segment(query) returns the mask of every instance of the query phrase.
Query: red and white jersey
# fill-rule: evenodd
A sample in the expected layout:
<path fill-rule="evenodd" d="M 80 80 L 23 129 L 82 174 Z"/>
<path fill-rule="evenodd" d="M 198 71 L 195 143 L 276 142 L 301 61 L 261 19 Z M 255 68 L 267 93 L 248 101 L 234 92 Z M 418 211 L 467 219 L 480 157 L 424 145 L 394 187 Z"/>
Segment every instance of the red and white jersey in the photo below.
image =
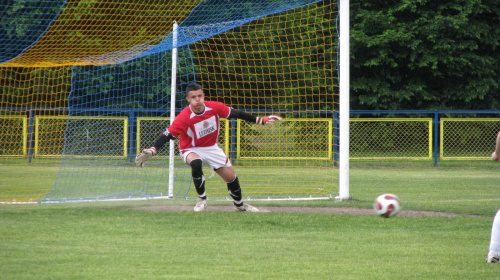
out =
<path fill-rule="evenodd" d="M 180 137 L 179 145 L 179 149 L 187 149 L 193 147 L 209 147 L 217 144 L 220 126 L 219 121 L 220 117 L 227 118 L 231 112 L 231 108 L 220 102 L 210 101 L 204 101 L 205 109 L 203 113 L 199 114 L 194 113 L 189 106 L 183 109 L 176 117 L 173 122 L 167 130 L 174 137 Z"/>

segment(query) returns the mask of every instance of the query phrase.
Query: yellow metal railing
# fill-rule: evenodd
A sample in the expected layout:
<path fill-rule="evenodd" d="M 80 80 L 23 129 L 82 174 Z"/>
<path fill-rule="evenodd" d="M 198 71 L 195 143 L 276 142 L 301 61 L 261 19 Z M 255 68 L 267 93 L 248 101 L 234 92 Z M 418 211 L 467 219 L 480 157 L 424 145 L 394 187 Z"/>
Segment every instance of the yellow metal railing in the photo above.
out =
<path fill-rule="evenodd" d="M 236 152 L 238 159 L 288 159 L 292 160 L 313 159 L 331 160 L 333 155 L 332 147 L 333 139 L 333 119 L 305 118 L 297 119 L 291 118 L 282 121 L 275 125 L 257 126 L 253 124 L 239 120 L 237 124 L 237 139 L 238 137 Z"/>
<path fill-rule="evenodd" d="M 494 150 L 496 136 L 500 126 L 500 119 L 496 118 L 441 118 L 440 135 L 440 158 L 444 160 L 458 160 L 471 159 L 475 160 L 482 159 L 490 159 L 491 152 Z"/>
<path fill-rule="evenodd" d="M 69 137 L 73 138 L 73 143 L 78 143 L 71 148 L 66 155 L 78 156 L 113 157 L 122 157 L 126 158 L 128 155 L 127 149 L 128 141 L 128 117 L 102 117 L 80 116 L 37 116 L 35 119 L 35 130 L 34 157 L 53 156 L 58 156 L 64 153 L 63 149 L 64 145 L 64 139 Z M 122 140 L 118 141 L 115 136 L 121 134 Z M 106 150 L 113 150 L 113 152 L 106 152 Z"/>
<path fill-rule="evenodd" d="M 432 118 L 360 118 L 350 120 L 350 159 L 356 160 L 369 159 L 413 159 L 417 160 L 426 159 L 432 159 L 432 141 L 433 137 L 432 128 Z"/>
<path fill-rule="evenodd" d="M 500 128 L 500 118 L 440 118 L 439 135 L 433 135 L 433 123 L 431 118 L 362 118 L 350 120 L 350 160 L 381 159 L 408 159 L 412 160 L 433 159 L 433 139 L 438 136 L 440 160 L 488 159 L 494 147 L 495 136 Z M 237 159 L 333 160 L 335 154 L 334 131 L 335 127 L 332 119 L 312 118 L 289 118 L 275 125 L 260 126 L 240 120 L 236 121 L 235 134 L 231 135 L 231 121 L 221 118 L 219 141 L 228 157 L 234 151 Z M 30 138 L 29 119 L 25 116 L 0 116 L 0 123 L 5 129 L 0 130 L 0 157 L 21 157 L 29 155 L 29 143 L 32 138 L 32 155 L 36 157 L 62 156 L 66 137 L 75 135 L 75 129 L 79 129 L 77 137 L 83 144 L 107 145 L 100 142 L 110 133 L 121 136 L 121 148 L 116 148 L 116 137 L 113 145 L 114 153 L 89 154 L 80 156 L 99 156 L 128 157 L 129 144 L 129 121 L 127 117 L 47 116 L 35 116 Z M 137 154 L 141 148 L 151 145 L 158 136 L 169 124 L 169 117 L 141 117 L 136 120 L 136 141 L 134 149 Z M 230 147 L 235 144 L 235 150 Z"/>
<path fill-rule="evenodd" d="M 27 117 L 23 116 L 0 116 L 0 157 L 21 157 L 27 155 L 28 131 L 28 121 Z"/>

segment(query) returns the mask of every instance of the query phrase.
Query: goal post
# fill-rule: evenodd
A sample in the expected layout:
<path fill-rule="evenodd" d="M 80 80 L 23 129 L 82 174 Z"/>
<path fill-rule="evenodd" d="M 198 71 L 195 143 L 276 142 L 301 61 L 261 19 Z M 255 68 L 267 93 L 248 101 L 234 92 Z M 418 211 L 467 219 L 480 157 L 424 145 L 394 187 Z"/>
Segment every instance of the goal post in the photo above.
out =
<path fill-rule="evenodd" d="M 178 53 L 177 49 L 178 39 L 178 23 L 174 21 L 173 25 L 172 38 L 172 68 L 171 75 L 170 108 L 170 119 L 172 123 L 175 119 L 176 111 L 176 104 L 177 82 L 177 65 Z M 170 139 L 169 144 L 169 174 L 168 197 L 171 198 L 174 196 L 174 190 L 175 158 L 175 141 Z"/>
<path fill-rule="evenodd" d="M 350 63 L 349 59 L 350 55 L 350 43 L 349 39 L 350 29 L 349 20 L 350 16 L 349 0 L 340 0 L 339 10 L 340 18 L 340 28 L 339 49 L 340 53 L 339 66 L 339 78 L 340 76 L 339 87 L 340 92 L 339 101 L 340 136 L 339 159 L 339 194 L 335 199 L 345 200 L 350 198 L 349 167 L 349 144 L 350 92 Z"/>

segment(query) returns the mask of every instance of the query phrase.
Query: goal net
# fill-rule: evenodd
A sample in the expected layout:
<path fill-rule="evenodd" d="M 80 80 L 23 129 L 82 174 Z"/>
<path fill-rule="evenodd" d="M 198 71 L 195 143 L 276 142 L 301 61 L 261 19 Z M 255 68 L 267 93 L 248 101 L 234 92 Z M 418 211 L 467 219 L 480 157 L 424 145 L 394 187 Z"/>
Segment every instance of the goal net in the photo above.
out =
<path fill-rule="evenodd" d="M 0 167 L 10 171 L 8 179 L 1 180 L 0 201 L 42 200 L 57 201 L 160 198 L 170 196 L 186 198 L 196 197 L 189 169 L 176 154 L 173 168 L 169 168 L 169 148 L 165 148 L 142 169 L 133 166 L 135 155 L 143 148 L 148 148 L 169 125 L 172 100 L 177 112 L 186 106 L 184 89 L 189 82 L 196 81 L 204 87 L 207 100 L 220 101 L 232 107 L 260 116 L 278 114 L 286 119 L 274 126 L 257 126 L 240 120 L 222 120 L 219 143 L 233 163 L 246 199 L 285 199 L 328 198 L 338 193 L 337 148 L 338 75 L 337 66 L 337 3 L 330 1 L 161 1 L 105 1 L 41 1 L 34 3 L 13 0 L 8 5 L 0 4 L 6 25 L 5 34 L 0 34 L 4 51 L 0 55 L 0 87 L 4 93 L 0 102 Z M 224 198 L 228 196 L 225 182 L 205 167 L 207 193 L 210 198 Z M 173 49 L 177 54 L 177 64 L 172 66 Z M 44 180 L 22 180 L 17 178 L 34 178 L 46 176 Z M 172 193 L 168 188 L 171 178 L 174 186 Z M 40 199 L 30 193 L 45 193 Z M 173 30 L 173 22 L 178 22 L 178 29 Z M 22 184 L 23 194 L 15 188 Z"/>

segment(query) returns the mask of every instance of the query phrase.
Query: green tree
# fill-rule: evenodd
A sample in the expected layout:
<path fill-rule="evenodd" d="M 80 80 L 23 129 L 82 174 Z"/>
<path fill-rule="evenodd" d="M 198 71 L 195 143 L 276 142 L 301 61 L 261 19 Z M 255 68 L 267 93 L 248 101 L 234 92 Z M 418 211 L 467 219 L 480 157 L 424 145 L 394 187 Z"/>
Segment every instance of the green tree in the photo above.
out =
<path fill-rule="evenodd" d="M 500 55 L 497 50 L 500 43 L 500 1 L 464 0 L 438 1 L 425 0 L 415 1 L 408 0 L 392 1 L 363 1 L 353 0 L 351 10 L 352 14 L 351 35 L 351 99 L 352 109 L 498 109 L 500 104 L 500 86 L 498 79 L 500 72 Z"/>

